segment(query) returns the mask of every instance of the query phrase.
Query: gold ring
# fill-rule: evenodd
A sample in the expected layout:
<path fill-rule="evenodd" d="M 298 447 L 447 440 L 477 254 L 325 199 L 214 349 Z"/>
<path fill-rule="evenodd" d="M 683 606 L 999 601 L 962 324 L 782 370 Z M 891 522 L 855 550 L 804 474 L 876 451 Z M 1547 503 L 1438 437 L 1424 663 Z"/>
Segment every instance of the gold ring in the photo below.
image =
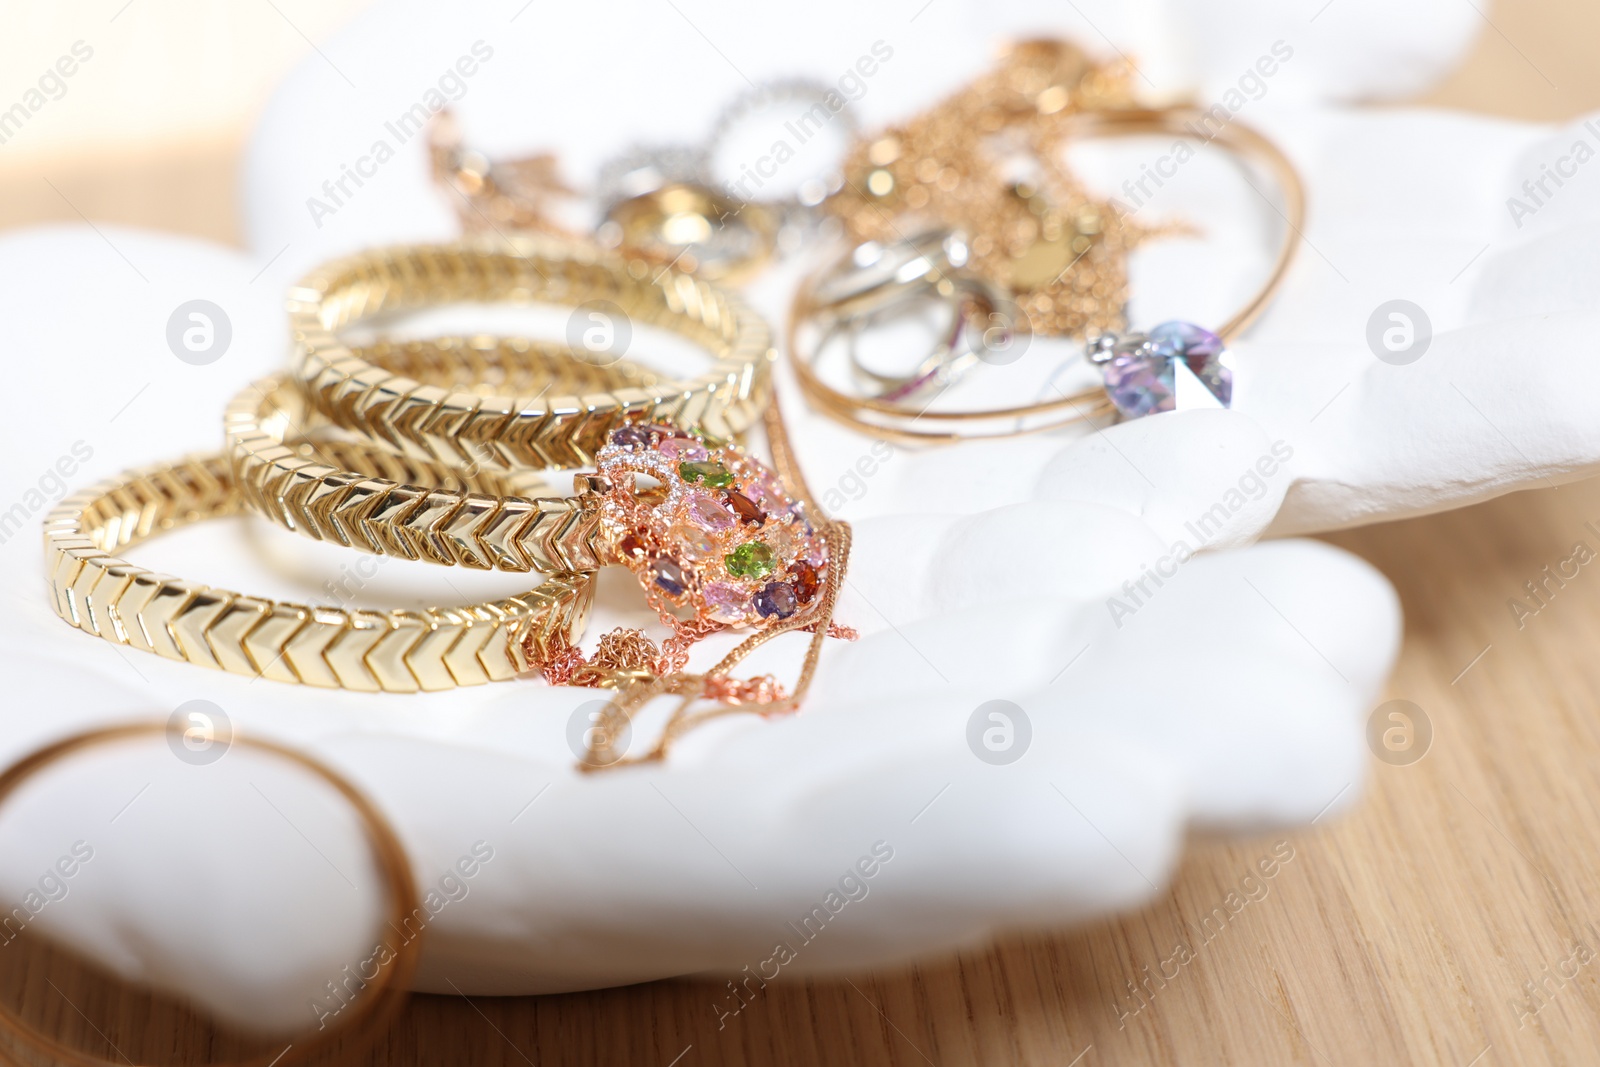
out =
<path fill-rule="evenodd" d="M 390 891 L 385 926 L 401 931 L 422 905 L 408 860 L 396 833 L 376 807 L 344 775 L 313 756 L 270 740 L 234 734 L 230 742 L 269 752 L 325 781 L 351 805 L 364 829 L 377 865 Z M 405 1002 L 421 951 L 421 937 L 416 935 L 392 948 L 393 958 L 367 983 L 368 995 L 360 999 L 348 1024 L 295 1043 L 295 1054 L 262 1055 L 233 1063 L 230 1067 L 271 1067 L 310 1062 L 335 1043 L 358 1050 L 376 1038 Z M 172 734 L 174 726 L 160 722 L 125 724 L 92 729 L 55 741 L 20 758 L 0 773 L 0 805 L 41 771 L 89 748 L 143 737 Z M 53 1063 L 97 1067 L 114 1062 L 89 1055 L 31 1028 L 10 1005 L 0 1000 L 0 1029 Z"/>

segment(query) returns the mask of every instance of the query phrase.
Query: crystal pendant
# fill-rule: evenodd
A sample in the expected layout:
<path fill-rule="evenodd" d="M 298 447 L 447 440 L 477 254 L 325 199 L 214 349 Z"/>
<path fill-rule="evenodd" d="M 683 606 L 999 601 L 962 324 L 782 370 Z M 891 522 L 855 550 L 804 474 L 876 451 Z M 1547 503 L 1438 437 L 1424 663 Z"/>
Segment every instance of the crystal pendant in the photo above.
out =
<path fill-rule="evenodd" d="M 1087 350 L 1090 360 L 1101 367 L 1107 393 L 1124 419 L 1169 411 L 1231 406 L 1233 379 L 1231 360 L 1219 336 L 1194 324 L 1174 321 L 1161 324 L 1147 333 L 1105 334 L 1090 342 Z"/>

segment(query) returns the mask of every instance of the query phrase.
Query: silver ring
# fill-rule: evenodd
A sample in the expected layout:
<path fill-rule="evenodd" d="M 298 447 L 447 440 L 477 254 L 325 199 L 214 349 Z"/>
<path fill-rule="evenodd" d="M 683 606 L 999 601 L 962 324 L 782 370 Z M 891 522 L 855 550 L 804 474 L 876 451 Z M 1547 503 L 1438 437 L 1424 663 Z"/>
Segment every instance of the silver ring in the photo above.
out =
<path fill-rule="evenodd" d="M 815 308 L 839 313 L 851 312 L 894 297 L 895 291 L 924 281 L 945 279 L 961 272 L 968 262 L 969 252 L 965 237 L 957 231 L 937 229 L 920 233 L 904 240 L 886 243 L 874 241 L 861 242 L 822 272 L 811 284 L 810 296 Z"/>
<path fill-rule="evenodd" d="M 803 124 L 821 107 L 823 114 L 816 122 L 817 131 L 835 120 L 842 121 L 841 140 L 847 147 L 854 139 L 860 125 L 847 100 L 832 86 L 814 79 L 786 78 L 762 83 L 742 93 L 729 103 L 718 116 L 705 143 L 704 156 L 709 170 L 718 150 L 734 127 L 746 120 L 785 102 L 811 103 L 798 120 Z M 733 183 L 720 183 L 733 195 L 742 200 L 764 204 L 781 212 L 811 211 L 844 185 L 843 156 L 842 152 L 839 164 L 832 172 L 808 177 L 798 184 L 793 195 L 770 197 L 748 196 L 733 188 Z M 830 96 L 841 101 L 837 111 L 830 106 Z"/>
<path fill-rule="evenodd" d="M 968 257 L 965 239 L 958 232 L 933 229 L 902 241 L 860 243 L 809 282 L 806 302 L 823 329 L 811 356 L 814 361 L 831 345 L 842 340 L 853 378 L 866 397 L 892 403 L 910 402 L 954 384 L 986 356 L 992 313 L 1010 303 L 1000 287 L 963 269 Z M 860 350 L 861 338 L 869 329 L 927 299 L 944 303 L 950 310 L 950 320 L 942 329 L 933 349 L 905 373 L 887 374 L 868 365 Z"/>

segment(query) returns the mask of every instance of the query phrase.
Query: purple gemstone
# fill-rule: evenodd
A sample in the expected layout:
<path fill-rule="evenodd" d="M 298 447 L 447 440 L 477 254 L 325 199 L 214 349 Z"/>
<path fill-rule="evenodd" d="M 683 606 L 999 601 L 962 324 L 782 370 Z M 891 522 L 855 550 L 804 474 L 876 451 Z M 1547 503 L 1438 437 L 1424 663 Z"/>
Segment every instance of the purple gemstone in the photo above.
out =
<path fill-rule="evenodd" d="M 676 562 L 663 557 L 652 561 L 651 565 L 655 585 L 672 597 L 682 596 L 688 585 L 688 579 L 683 570 Z"/>
<path fill-rule="evenodd" d="M 798 599 L 794 586 L 781 582 L 770 582 L 754 595 L 752 602 L 758 613 L 765 618 L 785 619 L 794 614 L 798 607 Z"/>
<path fill-rule="evenodd" d="M 1193 394 L 1186 386 L 1180 389 L 1178 361 L 1183 361 L 1183 374 L 1191 376 L 1224 408 L 1231 405 L 1232 375 L 1220 337 L 1191 323 L 1170 322 L 1154 328 L 1149 334 L 1131 333 L 1118 338 L 1101 364 L 1107 393 L 1125 419 L 1179 409 L 1181 393 Z"/>
<path fill-rule="evenodd" d="M 726 530 L 734 526 L 736 521 L 735 517 L 723 504 L 708 496 L 695 495 L 689 507 L 689 515 L 692 521 L 706 529 L 714 531 Z"/>
<path fill-rule="evenodd" d="M 737 586 L 721 582 L 707 585 L 703 593 L 709 616 L 716 621 L 726 623 L 735 623 L 743 621 L 748 615 L 751 609 L 750 596 Z"/>
<path fill-rule="evenodd" d="M 1148 332 L 1148 337 L 1163 354 L 1190 357 L 1213 357 L 1221 354 L 1226 346 L 1218 335 L 1195 324 L 1178 321 L 1170 321 L 1157 326 Z"/>
<path fill-rule="evenodd" d="M 652 446 L 652 436 L 647 429 L 637 424 L 627 424 L 613 431 L 610 437 L 610 443 L 622 447 L 643 449 Z"/>
<path fill-rule="evenodd" d="M 1232 371 L 1225 363 L 1225 345 L 1221 338 L 1210 331 L 1191 323 L 1174 321 L 1159 325 L 1150 331 L 1149 337 L 1159 353 L 1183 359 L 1186 365 L 1223 407 L 1231 407 Z"/>
<path fill-rule="evenodd" d="M 1147 351 L 1142 344 L 1129 351 L 1124 351 L 1125 342 L 1118 344 L 1110 360 L 1102 368 L 1107 393 L 1124 418 L 1138 418 L 1146 415 L 1175 410 L 1175 394 L 1171 361 Z"/>

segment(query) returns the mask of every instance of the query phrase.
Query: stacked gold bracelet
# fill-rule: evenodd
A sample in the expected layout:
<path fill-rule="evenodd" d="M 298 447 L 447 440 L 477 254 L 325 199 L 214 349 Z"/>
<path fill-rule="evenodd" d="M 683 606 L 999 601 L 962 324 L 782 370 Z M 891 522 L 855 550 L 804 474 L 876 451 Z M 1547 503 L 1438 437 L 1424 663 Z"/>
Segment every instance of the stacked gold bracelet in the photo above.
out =
<path fill-rule="evenodd" d="M 580 634 L 593 595 L 590 577 L 571 573 L 552 574 L 534 591 L 515 597 L 462 607 L 380 612 L 304 605 L 247 596 L 153 572 L 120 559 L 112 553 L 179 525 L 236 514 L 244 503 L 225 458 L 211 455 L 135 470 L 72 495 L 52 511 L 45 525 L 46 569 L 53 608 L 69 624 L 105 639 L 170 658 L 234 673 L 331 688 L 397 692 L 445 689 L 509 678 L 529 668 L 527 649 Z"/>
<path fill-rule="evenodd" d="M 375 251 L 320 269 L 291 292 L 294 371 L 245 388 L 226 409 L 226 453 L 130 472 L 64 500 L 46 525 L 47 569 L 55 611 L 72 625 L 117 643 L 230 672 L 328 687 L 394 692 L 446 689 L 538 670 L 553 680 L 618 685 L 679 671 L 693 642 L 726 626 L 755 626 L 757 643 L 787 628 L 846 633 L 830 624 L 836 578 L 849 537 L 783 484 L 798 477 L 783 447 L 783 474 L 776 476 L 729 441 L 769 410 L 771 339 L 766 325 L 736 298 L 681 274 L 611 259 L 567 244 L 519 242 L 509 246 L 429 246 Z M 534 591 L 504 600 L 457 608 L 379 612 L 275 602 L 151 573 L 112 554 L 171 527 L 242 511 L 254 511 L 299 534 L 368 553 L 471 568 L 547 575 Z M 709 370 L 674 381 L 612 355 L 515 338 L 455 337 L 348 344 L 342 339 L 394 312 L 471 301 L 569 304 L 603 301 L 633 321 L 672 329 L 709 351 Z M 577 651 L 597 569 L 615 562 L 632 568 L 673 637 L 659 649 L 640 634 L 610 635 L 591 666 Z M 704 691 L 752 706 L 785 699 L 774 681 L 735 682 L 713 671 Z M 540 472 L 588 466 L 599 472 L 575 475 L 575 495 L 552 495 Z M 640 473 L 662 482 L 660 489 L 637 489 Z M 708 523 L 685 542 L 683 522 Z"/>
<path fill-rule="evenodd" d="M 306 536 L 375 554 L 478 569 L 518 572 L 593 571 L 609 560 L 602 544 L 594 492 L 568 498 L 549 496 L 537 473 L 487 471 L 465 474 L 462 469 L 371 447 L 354 458 L 342 442 L 316 436 L 326 420 L 309 410 L 306 394 L 281 376 L 254 383 L 234 398 L 224 414 L 228 451 L 245 503 L 272 522 Z M 446 352 L 464 348 L 448 341 L 438 347 Z M 413 352 L 431 346 L 425 342 L 407 345 Z"/>
<path fill-rule="evenodd" d="M 442 245 L 390 249 L 349 257 L 317 271 L 291 290 L 289 308 L 295 343 L 294 370 L 307 391 L 312 407 L 338 426 L 385 443 L 406 455 L 473 467 L 561 469 L 589 465 L 611 431 L 629 421 L 700 428 L 725 439 L 737 436 L 758 419 L 768 393 L 774 353 L 767 324 L 739 298 L 686 275 L 636 262 L 612 260 L 578 246 L 528 238 L 509 246 Z M 613 303 L 634 323 L 669 328 L 709 350 L 713 361 L 704 373 L 682 380 L 655 379 L 580 395 L 491 395 L 464 387 L 475 368 L 450 360 L 410 359 L 399 349 L 387 360 L 364 359 L 337 337 L 352 322 L 386 313 L 465 302 L 584 304 L 593 301 Z"/>
<path fill-rule="evenodd" d="M 694 278 L 636 261 L 619 261 L 554 241 L 529 239 L 510 246 L 439 246 L 382 250 L 339 261 L 313 274 L 290 293 L 299 396 L 270 380 L 240 395 L 228 411 L 228 444 L 246 499 L 276 523 L 317 539 L 435 563 L 516 571 L 623 564 L 634 573 L 671 636 L 659 646 L 631 629 L 605 635 L 591 661 L 571 645 L 555 656 L 533 649 L 529 657 L 551 681 L 626 687 L 636 696 L 672 675 L 686 700 L 700 694 L 746 708 L 792 708 L 815 671 L 815 642 L 793 695 L 768 677 L 736 682 L 726 674 L 745 654 L 782 631 L 853 635 L 830 621 L 849 545 L 848 529 L 825 519 L 806 496 L 770 397 L 771 343 L 767 325 L 738 299 Z M 713 364 L 700 375 L 669 381 L 612 358 L 528 342 L 450 339 L 353 348 L 342 339 L 387 314 L 467 301 L 608 306 L 634 323 L 668 328 L 709 350 Z M 318 421 L 433 466 L 408 483 L 286 441 L 319 432 Z M 597 473 L 576 476 L 574 497 L 521 496 L 484 479 L 483 472 L 588 467 Z M 705 677 L 681 675 L 694 642 L 730 626 L 757 631 Z M 732 442 L 758 418 L 763 418 L 780 468 L 772 472 Z M 605 382 L 576 383 L 569 376 L 604 373 Z M 472 472 L 466 481 L 450 481 L 449 467 Z"/>

